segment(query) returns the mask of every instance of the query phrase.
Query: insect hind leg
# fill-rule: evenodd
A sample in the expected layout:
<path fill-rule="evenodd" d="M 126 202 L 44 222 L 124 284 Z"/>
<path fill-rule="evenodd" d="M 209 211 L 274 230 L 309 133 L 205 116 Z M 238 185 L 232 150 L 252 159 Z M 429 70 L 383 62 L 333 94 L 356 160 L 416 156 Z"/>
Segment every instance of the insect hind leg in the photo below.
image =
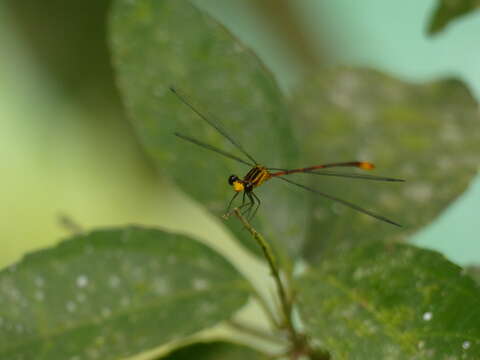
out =
<path fill-rule="evenodd" d="M 261 204 L 261 201 L 259 197 L 252 191 L 251 194 L 254 200 L 256 200 L 256 206 L 255 211 L 254 209 L 252 216 L 248 219 L 251 221 L 255 216 Z"/>
<path fill-rule="evenodd" d="M 246 204 L 247 208 L 242 213 L 242 215 L 247 216 L 245 217 L 250 218 L 250 214 L 256 203 L 255 199 L 252 195 L 252 192 L 246 192 L 246 194 L 249 200 L 249 203 Z"/>
<path fill-rule="evenodd" d="M 246 202 L 245 200 L 246 194 L 246 192 L 244 192 L 242 198 L 242 204 L 239 206 L 238 207 L 239 210 L 249 206 L 251 205 L 251 201 Z"/>

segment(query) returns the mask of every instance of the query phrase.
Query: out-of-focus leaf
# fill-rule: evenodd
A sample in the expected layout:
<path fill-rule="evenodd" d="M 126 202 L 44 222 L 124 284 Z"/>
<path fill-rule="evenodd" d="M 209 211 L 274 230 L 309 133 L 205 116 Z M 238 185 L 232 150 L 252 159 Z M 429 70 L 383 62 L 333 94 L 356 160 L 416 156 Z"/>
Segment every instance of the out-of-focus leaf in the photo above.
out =
<path fill-rule="evenodd" d="M 474 266 L 467 266 L 465 269 L 466 273 L 472 277 L 477 283 L 478 284 L 480 284 L 480 266 L 476 265 Z"/>
<path fill-rule="evenodd" d="M 216 341 L 218 342 L 200 343 L 193 344 L 179 349 L 171 353 L 162 359 L 169 360 L 189 360 L 193 359 L 198 360 L 253 360 L 269 359 L 266 355 L 243 345 L 240 345 L 232 343 Z"/>
<path fill-rule="evenodd" d="M 220 25 L 186 1 L 166 0 L 162 1 L 148 0 L 131 1 L 118 0 L 114 3 L 111 21 L 111 42 L 119 85 L 127 108 L 143 143 L 165 175 L 171 176 L 180 187 L 217 216 L 221 216 L 234 193 L 226 180 L 233 173 L 243 178 L 249 167 L 187 142 L 174 136 L 174 132 L 180 132 L 244 158 L 242 153 L 174 96 L 167 88 L 172 85 L 186 93 L 192 102 L 211 119 L 215 118 L 259 163 L 272 167 L 289 167 L 297 162 L 297 144 L 292 138 L 287 108 L 273 78 L 256 57 Z M 270 239 L 284 239 L 290 253 L 297 253 L 304 236 L 306 222 L 304 198 L 277 184 L 258 188 L 257 193 L 262 200 L 262 205 L 253 224 Z M 237 221 L 232 219 L 226 224 L 249 248 L 258 249 Z"/>
<path fill-rule="evenodd" d="M 41 3 L 35 0 L 5 2 L 7 13 L 14 22 L 27 46 L 30 57 L 34 58 L 35 64 L 48 74 L 48 81 L 53 81 L 60 90 L 64 96 L 70 97 L 77 102 L 85 102 L 85 106 L 90 106 L 89 111 L 98 111 L 97 117 L 104 115 L 102 122 L 111 120 L 105 117 L 105 108 L 109 109 L 114 105 L 120 107 L 116 90 L 114 85 L 108 50 L 105 44 L 105 18 L 108 11 L 109 1 L 81 1 L 68 3 L 63 1 L 50 1 Z M 92 116 L 92 123 L 98 123 L 96 116 Z"/>
<path fill-rule="evenodd" d="M 53 248 L 36 252 L 27 256 L 19 263 L 0 272 L 0 358 L 13 360 L 20 359 L 52 360 L 57 359 L 115 359 L 152 348 L 209 327 L 229 317 L 246 302 L 251 287 L 225 259 L 206 246 L 185 236 L 170 234 L 159 230 L 130 227 L 125 229 L 111 229 L 74 237 Z"/>
<path fill-rule="evenodd" d="M 318 68 L 324 61 L 317 50 L 321 41 L 316 36 L 315 43 L 306 29 L 304 22 L 302 23 L 301 18 L 295 8 L 295 2 L 288 0 L 264 0 L 262 1 L 248 0 L 249 5 L 269 28 L 278 36 L 290 51 L 290 55 L 293 55 L 303 69 L 310 69 L 313 67 Z"/>
<path fill-rule="evenodd" d="M 366 245 L 335 259 L 326 259 L 321 266 L 302 275 L 297 284 L 299 307 L 308 335 L 328 349 L 336 360 L 347 359 L 365 360 L 376 359 L 408 360 L 423 359 L 480 359 L 480 289 L 470 277 L 458 266 L 448 261 L 438 253 L 403 244 L 386 244 L 374 243 Z"/>
<path fill-rule="evenodd" d="M 460 0 L 456 1 L 446 0 L 437 0 L 437 6 L 434 12 L 433 12 L 428 31 L 430 35 L 437 33 L 445 28 L 450 22 L 458 19 L 458 18 L 463 16 L 474 11 L 480 7 L 480 0 Z"/>
<path fill-rule="evenodd" d="M 337 171 L 406 179 L 405 183 L 383 182 L 301 174 L 296 178 L 323 192 L 346 200 L 387 217 L 403 225 L 403 229 L 377 220 L 341 205 L 311 194 L 313 219 L 307 245 L 303 253 L 310 259 L 316 259 L 327 249 L 358 246 L 362 241 L 401 239 L 429 223 L 466 189 L 477 170 L 480 163 L 480 120 L 478 106 L 463 84 L 453 80 L 440 81 L 419 85 L 409 84 L 374 71 L 353 69 L 335 69 L 311 77 L 305 87 L 297 92 L 292 103 L 293 112 L 297 117 L 297 136 L 302 140 L 305 153 L 305 165 L 312 164 L 358 160 L 374 162 L 377 167 L 374 171 L 349 171 L 342 169 Z"/>

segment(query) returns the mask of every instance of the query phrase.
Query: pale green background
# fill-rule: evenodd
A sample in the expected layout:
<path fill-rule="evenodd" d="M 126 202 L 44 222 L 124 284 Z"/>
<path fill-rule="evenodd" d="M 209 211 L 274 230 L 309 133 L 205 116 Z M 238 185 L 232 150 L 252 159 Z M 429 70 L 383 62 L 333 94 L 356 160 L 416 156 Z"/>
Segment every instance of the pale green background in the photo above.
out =
<path fill-rule="evenodd" d="M 59 213 L 66 213 L 86 228 L 115 224 L 138 223 L 158 225 L 169 229 L 194 234 L 214 244 L 227 253 L 236 248 L 234 244 L 222 245 L 228 234 L 219 226 L 222 221 L 203 213 L 199 204 L 194 204 L 165 180 L 158 184 L 127 136 L 95 131 L 84 126 L 82 119 L 92 115 L 63 94 L 36 63 L 11 26 L 9 16 L 2 2 L 0 6 L 0 120 L 0 224 L 2 234 L 0 260 L 2 266 L 14 261 L 26 251 L 51 244 L 68 233 L 57 222 Z M 297 2 L 305 24 L 313 33 L 328 30 L 331 42 L 337 44 L 337 58 L 344 63 L 371 66 L 411 81 L 424 81 L 450 75 L 460 76 L 479 99 L 480 93 L 480 53 L 478 38 L 480 31 L 480 13 L 465 17 L 435 37 L 427 37 L 424 31 L 435 1 L 337 0 L 333 1 L 304 0 Z M 480 205 L 480 183 L 478 179 L 439 219 L 414 237 L 413 241 L 421 245 L 440 250 L 458 264 L 480 263 L 480 242 L 478 238 L 477 222 Z M 248 43 L 258 50 L 265 62 L 273 68 L 283 87 L 287 87 L 295 81 L 295 74 L 288 70 L 288 62 L 276 56 L 276 46 L 269 43 L 267 36 L 259 36 L 263 29 L 239 2 L 215 0 L 203 3 L 226 22 Z M 64 123 L 62 127 L 50 127 L 52 123 Z"/>

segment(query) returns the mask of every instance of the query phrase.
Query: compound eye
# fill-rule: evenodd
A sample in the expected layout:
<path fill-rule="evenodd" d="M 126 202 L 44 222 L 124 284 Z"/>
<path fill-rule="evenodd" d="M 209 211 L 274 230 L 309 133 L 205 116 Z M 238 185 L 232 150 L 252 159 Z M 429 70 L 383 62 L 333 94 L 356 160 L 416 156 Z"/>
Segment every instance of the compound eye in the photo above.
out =
<path fill-rule="evenodd" d="M 233 185 L 233 183 L 239 180 L 238 176 L 234 175 L 230 175 L 228 179 L 228 183 L 231 185 Z"/>

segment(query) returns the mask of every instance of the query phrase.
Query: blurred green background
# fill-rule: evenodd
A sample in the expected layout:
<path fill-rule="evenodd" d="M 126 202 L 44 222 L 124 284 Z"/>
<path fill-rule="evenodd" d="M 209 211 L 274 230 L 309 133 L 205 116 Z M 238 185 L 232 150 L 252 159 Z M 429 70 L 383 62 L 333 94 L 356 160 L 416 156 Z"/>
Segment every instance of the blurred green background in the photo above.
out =
<path fill-rule="evenodd" d="M 2 46 L 0 57 L 0 144 L 0 203 L 2 238 L 1 267 L 11 263 L 27 251 L 49 245 L 68 235 L 68 228 L 60 219 L 66 216 L 85 229 L 101 226 L 133 223 L 155 225 L 174 231 L 192 234 L 210 242 L 223 251 L 237 250 L 235 243 L 222 241 L 230 235 L 222 229 L 220 220 L 203 212 L 200 205 L 189 200 L 168 181 L 168 169 L 154 170 L 139 144 L 124 112 L 116 88 L 107 45 L 107 31 L 108 1 L 65 2 L 57 0 L 43 2 L 25 0 L 0 2 L 0 42 Z M 480 93 L 480 50 L 477 43 L 480 30 L 480 14 L 476 13 L 458 20 L 434 37 L 427 37 L 426 30 L 435 2 L 408 0 L 400 2 L 340 0 L 332 1 L 304 0 L 296 3 L 295 15 L 320 51 L 327 45 L 337 61 L 347 64 L 373 67 L 410 81 L 420 82 L 454 75 L 465 81 L 478 100 Z M 480 206 L 480 182 L 477 178 L 468 191 L 454 203 L 433 223 L 411 239 L 417 244 L 439 250 L 459 264 L 480 263 L 480 245 L 476 223 Z M 232 1 L 210 0 L 197 2 L 217 17 L 258 52 L 266 64 L 272 68 L 282 87 L 287 88 L 298 78 L 291 59 L 283 56 L 282 42 L 269 38 L 260 17 L 243 3 Z"/>

